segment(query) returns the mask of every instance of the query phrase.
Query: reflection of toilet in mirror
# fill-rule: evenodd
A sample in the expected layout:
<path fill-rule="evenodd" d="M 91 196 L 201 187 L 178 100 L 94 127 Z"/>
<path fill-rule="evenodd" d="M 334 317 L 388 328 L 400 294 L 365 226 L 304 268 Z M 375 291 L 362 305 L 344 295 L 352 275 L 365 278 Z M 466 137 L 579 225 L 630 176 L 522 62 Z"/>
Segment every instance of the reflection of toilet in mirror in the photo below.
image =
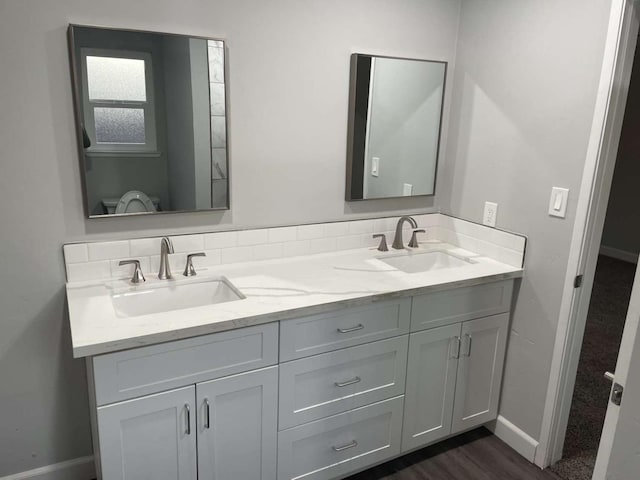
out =
<path fill-rule="evenodd" d="M 128 192 L 127 192 L 120 198 L 106 198 L 102 200 L 102 202 L 107 214 L 124 214 L 137 213 L 154 212 L 159 209 L 159 199 L 156 197 L 150 197 L 141 191 L 133 190 Z"/>

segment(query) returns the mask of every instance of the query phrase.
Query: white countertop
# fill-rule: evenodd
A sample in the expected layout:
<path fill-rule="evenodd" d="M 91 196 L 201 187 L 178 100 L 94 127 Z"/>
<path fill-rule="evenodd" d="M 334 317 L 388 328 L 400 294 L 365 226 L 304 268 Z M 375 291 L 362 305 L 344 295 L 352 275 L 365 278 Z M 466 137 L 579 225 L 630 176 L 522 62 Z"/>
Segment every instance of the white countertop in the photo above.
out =
<path fill-rule="evenodd" d="M 459 256 L 468 257 L 473 262 L 461 267 L 441 269 L 418 273 L 406 273 L 392 268 L 376 258 L 398 255 L 398 251 L 380 252 L 375 249 L 360 249 L 284 259 L 224 265 L 199 270 L 197 277 L 186 278 L 177 272 L 174 280 L 160 280 L 148 274 L 146 283 L 142 287 L 130 286 L 127 280 L 109 280 L 66 284 L 74 357 L 84 357 L 280 320 L 329 311 L 344 307 L 361 305 L 388 298 L 413 295 L 451 288 L 521 277 L 523 270 L 438 241 L 422 243 L 419 249 L 408 249 L 409 254 L 423 253 L 433 250 L 445 250 Z M 111 301 L 111 293 L 115 290 L 147 288 L 172 282 L 178 287 L 180 283 L 202 281 L 211 276 L 224 276 L 247 297 L 241 300 L 150 315 L 122 318 L 117 315 Z"/>

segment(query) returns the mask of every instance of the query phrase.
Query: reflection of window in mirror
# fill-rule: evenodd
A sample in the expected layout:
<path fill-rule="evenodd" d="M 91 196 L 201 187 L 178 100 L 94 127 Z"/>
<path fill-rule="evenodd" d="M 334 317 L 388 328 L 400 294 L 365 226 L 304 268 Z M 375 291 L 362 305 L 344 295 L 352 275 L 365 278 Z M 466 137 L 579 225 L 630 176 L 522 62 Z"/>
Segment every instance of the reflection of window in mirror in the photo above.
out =
<path fill-rule="evenodd" d="M 151 55 L 145 52 L 97 49 L 81 49 L 82 60 L 83 92 L 83 106 L 86 132 L 91 143 L 86 153 L 110 153 L 125 152 L 129 154 L 142 153 L 153 153 L 157 150 Z"/>

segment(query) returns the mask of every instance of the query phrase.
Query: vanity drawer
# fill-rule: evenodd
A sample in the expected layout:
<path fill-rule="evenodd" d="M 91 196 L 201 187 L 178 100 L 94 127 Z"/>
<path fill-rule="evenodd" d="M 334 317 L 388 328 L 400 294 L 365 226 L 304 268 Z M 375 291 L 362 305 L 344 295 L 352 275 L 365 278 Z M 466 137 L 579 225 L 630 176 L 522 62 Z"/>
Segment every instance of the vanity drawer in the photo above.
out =
<path fill-rule="evenodd" d="M 98 406 L 162 391 L 276 364 L 278 360 L 278 323 L 266 324 L 198 337 L 97 356 L 92 359 L 92 366 L 96 397 L 96 402 Z"/>
<path fill-rule="evenodd" d="M 414 297 L 412 306 L 411 319 L 411 332 L 418 331 L 506 312 L 510 310 L 513 286 L 513 279 L 474 286 L 441 291 Z"/>
<path fill-rule="evenodd" d="M 403 404 L 404 397 L 401 396 L 280 432 L 278 436 L 278 480 L 304 479 L 309 480 L 317 480 L 332 479 L 385 460 L 400 453 L 400 446 Z"/>
<path fill-rule="evenodd" d="M 281 430 L 403 394 L 405 386 L 408 340 L 408 335 L 397 337 L 281 364 L 279 386 L 279 426 Z"/>
<path fill-rule="evenodd" d="M 408 333 L 410 322 L 411 298 L 403 298 L 395 300 L 376 303 L 362 307 L 351 308 L 344 310 L 284 321 L 280 321 L 280 361 L 286 361 L 392 337 Z"/>

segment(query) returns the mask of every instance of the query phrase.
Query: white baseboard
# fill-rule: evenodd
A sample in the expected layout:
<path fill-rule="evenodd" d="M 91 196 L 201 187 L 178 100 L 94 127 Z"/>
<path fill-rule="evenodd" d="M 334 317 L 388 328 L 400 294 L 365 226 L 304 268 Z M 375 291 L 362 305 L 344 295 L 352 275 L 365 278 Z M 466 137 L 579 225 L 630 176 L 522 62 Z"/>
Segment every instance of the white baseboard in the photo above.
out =
<path fill-rule="evenodd" d="M 95 473 L 94 460 L 93 456 L 87 456 L 66 461 L 7 476 L 0 477 L 0 480 L 90 480 L 95 478 Z"/>
<path fill-rule="evenodd" d="M 615 248 L 604 245 L 600 245 L 600 254 L 617 259 L 628 262 L 636 264 L 638 263 L 638 254 Z"/>
<path fill-rule="evenodd" d="M 505 418 L 499 415 L 497 420 L 487 427 L 501 440 L 533 464 L 537 446 L 538 448 L 538 442 Z"/>

